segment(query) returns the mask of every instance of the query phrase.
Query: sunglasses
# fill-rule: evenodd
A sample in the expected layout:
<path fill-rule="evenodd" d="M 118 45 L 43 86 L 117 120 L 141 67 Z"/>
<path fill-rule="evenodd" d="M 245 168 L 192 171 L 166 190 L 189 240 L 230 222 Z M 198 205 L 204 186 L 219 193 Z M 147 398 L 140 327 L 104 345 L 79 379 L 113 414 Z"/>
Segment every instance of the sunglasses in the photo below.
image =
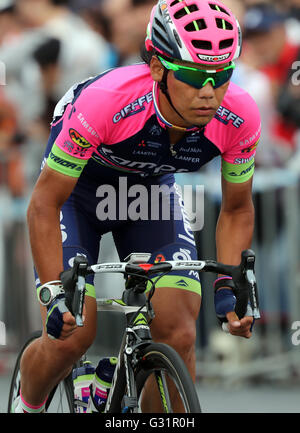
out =
<path fill-rule="evenodd" d="M 233 62 L 227 67 L 216 70 L 203 70 L 191 67 L 184 66 L 173 63 L 159 56 L 157 56 L 162 64 L 166 69 L 174 71 L 175 78 L 189 85 L 198 89 L 202 88 L 210 81 L 214 89 L 218 88 L 224 84 L 229 81 L 232 76 L 235 65 Z"/>

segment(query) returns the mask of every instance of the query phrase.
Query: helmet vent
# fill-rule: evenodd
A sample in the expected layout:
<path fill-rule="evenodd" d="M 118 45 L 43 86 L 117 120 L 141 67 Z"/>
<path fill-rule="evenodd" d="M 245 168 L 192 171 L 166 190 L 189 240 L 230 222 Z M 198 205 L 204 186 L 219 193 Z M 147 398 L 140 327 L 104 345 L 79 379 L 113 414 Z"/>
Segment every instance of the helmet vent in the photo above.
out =
<path fill-rule="evenodd" d="M 227 11 L 227 10 L 220 6 L 215 4 L 210 3 L 209 5 L 211 9 L 219 12 L 222 12 L 230 16 L 230 15 Z"/>
<path fill-rule="evenodd" d="M 223 19 L 217 18 L 216 19 L 216 24 L 218 28 L 228 30 L 233 30 L 233 25 L 229 22 Z"/>
<path fill-rule="evenodd" d="M 176 30 L 174 28 L 173 32 L 175 39 L 180 48 L 182 48 L 182 44 L 179 36 Z"/>
<path fill-rule="evenodd" d="M 203 30 L 207 28 L 207 26 L 204 19 L 197 19 L 199 20 L 195 20 L 185 26 L 185 30 L 189 32 L 197 31 L 199 30 Z"/>
<path fill-rule="evenodd" d="M 170 5 L 170 7 L 172 7 L 179 3 L 181 1 L 179 0 L 174 0 Z"/>
<path fill-rule="evenodd" d="M 159 19 L 155 18 L 155 25 L 159 27 L 162 31 L 164 33 L 165 33 L 165 29 L 163 25 Z"/>
<path fill-rule="evenodd" d="M 179 19 L 191 13 L 199 10 L 197 6 L 198 5 L 193 4 L 189 6 L 187 6 L 181 9 L 174 14 L 174 17 L 177 19 Z"/>
<path fill-rule="evenodd" d="M 231 39 L 227 39 L 220 42 L 219 47 L 219 49 L 224 49 L 228 48 L 232 46 L 234 41 L 233 41 L 232 37 Z"/>
<path fill-rule="evenodd" d="M 169 50 L 171 50 L 171 48 L 169 43 L 163 35 L 161 35 L 161 34 L 157 29 L 153 28 L 153 32 L 156 39 L 164 46 Z"/>
<path fill-rule="evenodd" d="M 192 44 L 195 48 L 203 50 L 212 50 L 212 43 L 210 41 L 198 40 L 192 40 Z"/>

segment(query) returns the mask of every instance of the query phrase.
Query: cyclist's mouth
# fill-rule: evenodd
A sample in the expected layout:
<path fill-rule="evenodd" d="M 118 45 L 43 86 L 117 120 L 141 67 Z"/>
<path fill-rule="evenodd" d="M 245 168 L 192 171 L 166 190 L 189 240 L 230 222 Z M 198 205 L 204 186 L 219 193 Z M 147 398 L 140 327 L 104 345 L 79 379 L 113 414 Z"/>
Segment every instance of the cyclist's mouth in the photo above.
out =
<path fill-rule="evenodd" d="M 210 107 L 199 107 L 201 108 L 196 108 L 192 110 L 199 116 L 207 116 L 214 115 L 216 111 L 214 108 Z"/>

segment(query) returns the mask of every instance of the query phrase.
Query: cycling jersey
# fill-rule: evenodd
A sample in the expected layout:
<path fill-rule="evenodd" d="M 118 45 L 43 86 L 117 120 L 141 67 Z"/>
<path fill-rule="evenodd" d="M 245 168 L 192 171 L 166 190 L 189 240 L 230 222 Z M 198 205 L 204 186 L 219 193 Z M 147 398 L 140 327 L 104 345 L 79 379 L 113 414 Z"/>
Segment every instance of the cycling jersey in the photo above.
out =
<path fill-rule="evenodd" d="M 46 162 L 53 169 L 70 176 L 79 177 L 84 169 L 94 176 L 101 176 L 101 168 L 105 166 L 112 169 L 112 175 L 118 175 L 114 170 L 128 174 L 143 177 L 155 176 L 170 173 L 195 172 L 214 157 L 222 155 L 222 173 L 226 180 L 236 183 L 244 182 L 253 176 L 255 153 L 261 130 L 260 118 L 257 106 L 249 94 L 231 82 L 222 103 L 215 116 L 205 128 L 191 128 L 180 141 L 175 144 L 170 143 L 168 132 L 160 117 L 157 97 L 158 89 L 151 76 L 149 67 L 144 63 L 110 70 L 95 78 L 90 79 L 70 89 L 56 107 L 54 125 L 63 121 L 60 132 Z"/>
<path fill-rule="evenodd" d="M 121 260 L 133 252 L 152 252 L 151 262 L 166 260 L 197 260 L 197 253 L 193 233 L 183 206 L 182 199 L 175 183 L 174 173 L 195 171 L 216 156 L 221 155 L 223 176 L 230 182 L 244 182 L 252 176 L 254 169 L 254 157 L 260 134 L 260 117 L 256 106 L 250 95 L 231 82 L 225 97 L 214 118 L 205 128 L 191 127 L 178 143 L 170 143 L 168 131 L 159 111 L 157 95 L 158 89 L 151 77 L 149 67 L 143 63 L 110 70 L 71 88 L 56 107 L 49 140 L 44 159 L 48 166 L 59 172 L 79 179 L 71 195 L 62 208 L 61 216 L 64 268 L 71 267 L 74 256 L 81 254 L 87 256 L 90 264 L 97 262 L 101 235 L 111 231 Z M 113 218 L 101 219 L 96 212 L 99 206 L 99 186 L 108 185 L 115 191 L 116 203 L 127 199 L 126 208 L 131 206 L 134 200 L 127 191 L 141 183 L 149 200 L 142 204 L 148 208 L 150 217 L 129 219 L 117 212 Z M 200 294 L 201 290 L 198 272 L 180 271 L 160 279 L 157 286 L 180 288 Z M 166 186 L 175 193 L 170 197 L 163 189 L 159 203 L 170 201 L 170 218 L 152 218 L 152 186 Z M 126 179 L 127 189 L 124 195 L 120 188 L 120 179 Z M 93 279 L 89 276 L 89 295 L 92 295 Z"/>

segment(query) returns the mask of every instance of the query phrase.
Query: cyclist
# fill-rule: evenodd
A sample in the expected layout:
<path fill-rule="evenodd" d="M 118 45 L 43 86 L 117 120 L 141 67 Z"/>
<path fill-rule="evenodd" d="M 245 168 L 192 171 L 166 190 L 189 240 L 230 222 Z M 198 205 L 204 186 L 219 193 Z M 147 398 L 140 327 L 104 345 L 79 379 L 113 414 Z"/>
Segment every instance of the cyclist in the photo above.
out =
<path fill-rule="evenodd" d="M 197 258 L 192 232 L 183 210 L 181 197 L 174 181 L 174 173 L 195 171 L 219 154 L 222 160 L 222 204 L 216 230 L 217 259 L 228 264 L 239 264 L 241 251 L 250 247 L 254 222 L 254 212 L 252 200 L 252 182 L 255 150 L 260 134 L 260 118 L 256 104 L 246 92 L 229 81 L 241 49 L 241 30 L 231 11 L 218 0 L 159 0 L 152 12 L 146 38 L 143 63 L 108 70 L 99 76 L 74 86 L 57 105 L 41 173 L 33 192 L 28 211 L 30 239 L 37 277 L 37 292 L 47 286 L 53 294 L 47 307 L 41 307 L 44 329 L 42 337 L 30 345 L 21 361 L 21 398 L 16 405 L 16 411 L 42 411 L 49 391 L 70 371 L 72 364 L 92 345 L 96 330 L 96 306 L 93 280 L 88 280 L 85 307 L 85 322 L 83 328 L 77 328 L 73 316 L 66 308 L 60 282 L 61 271 L 70 266 L 74 257 L 79 254 L 86 255 L 91 264 L 97 261 L 101 235 L 111 230 L 121 261 L 131 252 L 152 252 L 152 261 Z M 153 299 L 156 315 L 151 326 L 154 339 L 170 344 L 180 353 L 195 380 L 195 351 L 196 323 L 201 303 L 201 288 L 198 274 L 183 271 L 162 278 Z M 230 334 L 250 338 L 253 319 L 250 315 L 239 320 L 234 312 L 234 298 L 230 277 L 220 276 L 215 283 L 217 316 L 228 323 Z M 169 198 L 171 217 L 166 219 L 160 210 L 158 218 L 150 218 L 157 210 L 158 203 L 151 203 L 152 187 L 161 187 L 161 205 Z M 140 208 L 134 200 L 134 191 L 142 191 Z M 145 196 L 149 197 L 148 212 L 145 216 Z M 133 208 L 141 217 L 133 217 Z M 102 218 L 106 208 L 108 219 Z M 124 184 L 129 192 L 124 193 Z M 108 194 L 103 194 L 104 185 Z"/>

